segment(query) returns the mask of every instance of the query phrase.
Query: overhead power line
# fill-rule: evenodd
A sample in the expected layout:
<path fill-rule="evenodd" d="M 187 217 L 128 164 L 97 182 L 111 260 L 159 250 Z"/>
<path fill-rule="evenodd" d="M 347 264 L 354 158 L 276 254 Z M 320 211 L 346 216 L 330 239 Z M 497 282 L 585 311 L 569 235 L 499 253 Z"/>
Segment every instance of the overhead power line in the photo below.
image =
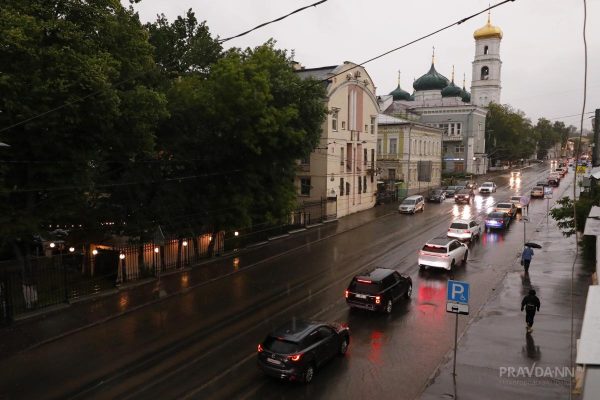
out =
<path fill-rule="evenodd" d="M 503 5 L 509 2 L 513 2 L 516 0 L 505 0 L 499 3 L 498 3 L 471 15 L 463 18 L 457 21 L 436 30 L 430 33 L 413 40 L 393 49 L 387 51 L 378 55 L 356 65 L 359 66 L 363 66 L 368 63 L 376 60 L 394 52 L 409 46 L 420 41 L 435 35 L 456 25 L 457 26 L 486 12 L 493 9 Z M 329 80 L 334 77 L 344 74 L 349 71 L 356 67 L 351 67 L 340 72 L 334 75 L 327 77 L 319 82 L 325 82 Z"/>
<path fill-rule="evenodd" d="M 271 24 L 282 20 L 294 14 L 298 13 L 307 9 L 311 7 L 315 7 L 319 5 L 328 1 L 329 0 L 321 0 L 309 5 L 305 6 L 295 10 L 285 15 L 270 21 L 260 24 L 253 28 L 239 34 L 223 39 L 219 40 L 219 43 L 223 43 L 230 40 L 246 35 L 254 31 Z"/>

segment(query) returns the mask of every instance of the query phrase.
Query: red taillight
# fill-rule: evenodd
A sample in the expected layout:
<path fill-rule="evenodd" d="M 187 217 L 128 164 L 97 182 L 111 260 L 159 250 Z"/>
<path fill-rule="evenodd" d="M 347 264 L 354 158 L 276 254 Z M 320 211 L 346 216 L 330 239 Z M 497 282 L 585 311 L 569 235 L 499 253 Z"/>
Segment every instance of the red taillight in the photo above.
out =
<path fill-rule="evenodd" d="M 380 304 L 381 302 L 381 297 L 379 296 L 375 296 L 375 302 L 376 304 Z"/>
<path fill-rule="evenodd" d="M 288 357 L 289 360 L 296 362 L 300 360 L 302 356 L 301 352 L 300 354 L 296 354 L 289 356 Z"/>
<path fill-rule="evenodd" d="M 263 351 L 262 345 L 260 344 L 259 345 L 258 343 L 257 350 L 259 353 Z"/>
<path fill-rule="evenodd" d="M 452 231 L 452 228 L 451 230 L 449 227 L 448 232 Z"/>
<path fill-rule="evenodd" d="M 469 230 L 463 230 L 463 233 L 469 233 Z"/>
<path fill-rule="evenodd" d="M 345 298 L 348 298 L 349 294 L 348 290 L 345 290 Z"/>

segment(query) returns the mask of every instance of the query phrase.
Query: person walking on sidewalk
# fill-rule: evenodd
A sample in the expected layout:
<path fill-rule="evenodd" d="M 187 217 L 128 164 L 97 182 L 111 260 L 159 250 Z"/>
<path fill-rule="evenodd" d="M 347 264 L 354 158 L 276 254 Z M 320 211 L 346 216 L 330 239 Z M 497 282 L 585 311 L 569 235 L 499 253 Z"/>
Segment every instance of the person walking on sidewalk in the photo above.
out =
<path fill-rule="evenodd" d="M 532 248 L 526 245 L 522 253 L 522 258 L 521 263 L 524 267 L 525 273 L 528 273 L 528 271 L 534 252 Z"/>
<path fill-rule="evenodd" d="M 536 296 L 536 292 L 534 289 L 530 289 L 528 295 L 523 298 L 521 306 L 521 313 L 525 308 L 526 316 L 526 320 L 527 332 L 529 333 L 533 330 L 532 327 L 534 322 L 534 318 L 536 311 L 539 311 L 540 307 L 540 299 Z"/>

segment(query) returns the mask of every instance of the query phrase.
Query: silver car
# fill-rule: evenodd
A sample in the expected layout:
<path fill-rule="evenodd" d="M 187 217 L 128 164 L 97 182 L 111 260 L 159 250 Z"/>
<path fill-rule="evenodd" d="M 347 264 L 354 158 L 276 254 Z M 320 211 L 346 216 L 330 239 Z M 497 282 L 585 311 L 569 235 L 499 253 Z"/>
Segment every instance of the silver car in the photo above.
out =
<path fill-rule="evenodd" d="M 451 270 L 458 263 L 465 265 L 468 257 L 468 248 L 466 244 L 452 238 L 444 237 L 437 237 L 427 242 L 419 252 L 418 255 L 418 264 L 420 268 L 427 267 L 442 268 L 447 270 Z"/>
<path fill-rule="evenodd" d="M 424 200 L 423 196 L 417 195 L 413 195 L 415 196 L 410 196 L 403 200 L 403 202 L 399 205 L 398 210 L 401 213 L 407 213 L 414 214 L 419 211 L 424 211 Z"/>

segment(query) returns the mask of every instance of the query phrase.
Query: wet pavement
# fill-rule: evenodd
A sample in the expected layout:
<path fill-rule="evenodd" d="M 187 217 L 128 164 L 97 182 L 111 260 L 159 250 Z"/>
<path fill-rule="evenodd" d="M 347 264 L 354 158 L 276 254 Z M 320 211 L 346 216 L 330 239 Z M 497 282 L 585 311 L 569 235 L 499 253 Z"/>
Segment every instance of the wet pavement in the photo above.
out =
<path fill-rule="evenodd" d="M 396 214 L 394 206 L 383 206 L 273 242 L 266 246 L 221 259 L 206 266 L 161 279 L 167 296 L 146 307 L 140 307 L 134 295 L 122 303 L 125 313 L 113 319 L 109 313 L 115 298 L 107 295 L 106 320 L 91 329 L 86 329 L 21 352 L 8 352 L 0 361 L 0 398 L 102 398 L 285 399 L 308 398 L 313 399 L 416 398 L 423 392 L 432 374 L 453 348 L 454 318 L 445 311 L 446 281 L 450 278 L 469 281 L 472 286 L 471 310 L 481 309 L 514 268 L 523 239 L 523 224 L 517 219 L 506 232 L 490 232 L 471 245 L 468 263 L 449 273 L 434 271 L 419 272 L 415 255 L 427 239 L 445 233 L 451 219 L 461 216 L 483 216 L 495 202 L 529 189 L 545 174 L 547 166 L 537 165 L 525 171 L 521 180 L 509 180 L 507 176 L 495 178 L 500 187 L 498 193 L 488 197 L 477 196 L 472 205 L 455 205 L 451 199 L 442 204 L 427 204 L 425 212 L 414 216 Z M 266 378 L 255 368 L 256 346 L 271 329 L 294 317 L 348 322 L 353 333 L 347 357 L 337 359 L 320 369 L 311 385 L 290 384 Z M 394 268 L 413 277 L 414 299 L 396 304 L 392 316 L 348 311 L 342 293 L 353 275 L 375 265 Z M 531 223 L 526 225 L 528 239 L 535 233 L 536 226 L 545 216 L 545 201 L 534 201 L 530 207 Z M 59 327 L 61 314 L 67 322 L 69 313 L 61 311 L 40 320 L 38 327 Z M 96 315 L 86 302 L 69 307 L 69 312 L 80 306 L 81 315 L 72 320 L 94 319 L 85 312 Z M 23 322 L 11 331 L 41 337 L 28 323 Z M 477 324 L 473 314 L 459 320 L 459 332 Z M 442 374 L 426 392 L 440 384 L 442 398 L 447 398 Z M 537 252 L 530 277 L 534 286 L 533 270 L 542 255 Z M 154 283 L 138 287 L 152 294 Z M 541 328 L 543 316 L 542 312 L 536 318 L 536 328 Z M 567 188 L 564 183 L 555 193 L 555 199 Z M 521 354 L 523 342 L 522 337 L 514 349 Z M 30 384 L 32 375 L 36 377 L 35 385 Z"/>
<path fill-rule="evenodd" d="M 575 238 L 564 238 L 552 218 L 547 225 L 544 217 L 529 240 L 542 245 L 543 249 L 537 250 L 527 276 L 517 260 L 488 302 L 484 306 L 462 337 L 457 350 L 456 371 L 456 382 L 453 378 L 453 357 L 450 353 L 422 396 L 422 400 L 455 398 L 462 399 L 507 399 L 516 398 L 539 399 L 568 399 L 570 390 L 572 373 L 571 366 L 571 353 L 576 356 L 576 349 L 571 347 L 571 313 L 573 305 L 573 347 L 580 333 L 588 287 L 591 283 L 592 266 L 583 261 L 580 253 L 574 266 L 576 249 Z M 534 330 L 530 335 L 526 333 L 524 315 L 520 310 L 521 299 L 528 293 L 529 289 L 535 289 L 541 302 L 540 311 L 535 315 Z M 571 277 L 572 267 L 574 272 L 574 285 L 571 289 Z M 567 193 L 572 194 L 572 185 Z"/>

